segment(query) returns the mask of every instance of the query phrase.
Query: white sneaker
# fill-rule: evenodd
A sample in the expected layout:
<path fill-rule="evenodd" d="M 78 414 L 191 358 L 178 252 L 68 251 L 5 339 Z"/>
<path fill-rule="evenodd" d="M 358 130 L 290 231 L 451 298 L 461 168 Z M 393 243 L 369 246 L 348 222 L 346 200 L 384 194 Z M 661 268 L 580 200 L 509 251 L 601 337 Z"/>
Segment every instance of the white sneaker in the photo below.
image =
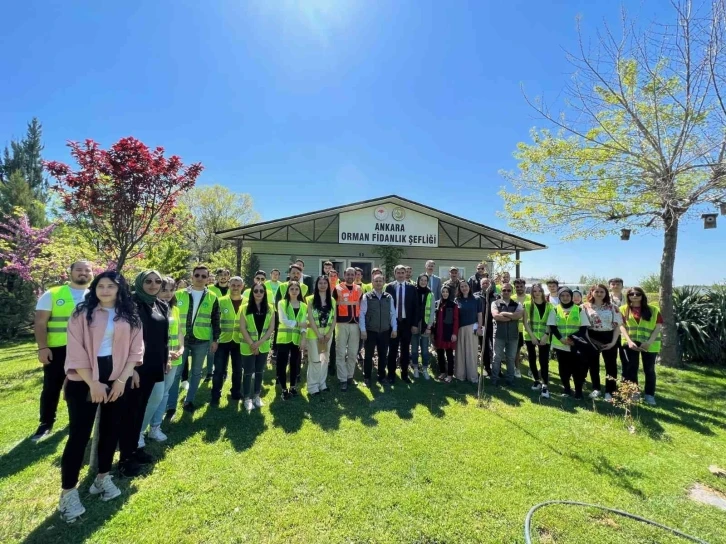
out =
<path fill-rule="evenodd" d="M 185 380 L 181 384 L 181 388 L 188 391 L 189 389 L 189 382 Z"/>
<path fill-rule="evenodd" d="M 605 401 L 610 403 L 613 402 L 613 398 L 611 394 L 610 393 L 606 393 L 604 397 L 604 399 Z"/>
<path fill-rule="evenodd" d="M 259 395 L 258 395 L 254 397 L 253 401 L 254 407 L 259 408 L 263 407 L 265 405 L 263 401 L 261 399 Z"/>
<path fill-rule="evenodd" d="M 244 402 L 244 407 L 248 412 L 252 412 L 250 411 L 254 410 L 254 405 L 252 400 L 250 399 L 246 399 Z"/>
<path fill-rule="evenodd" d="M 644 398 L 645 403 L 651 406 L 656 406 L 656 401 L 653 395 L 645 395 Z"/>
<path fill-rule="evenodd" d="M 420 375 L 419 372 L 418 366 L 415 365 L 413 368 L 413 375 L 415 379 L 418 379 Z"/>
<path fill-rule="evenodd" d="M 145 447 L 145 440 L 143 434 L 144 433 L 140 434 L 137 446 L 140 449 Z"/>
<path fill-rule="evenodd" d="M 430 380 L 429 372 L 427 367 L 424 367 L 421 371 L 425 380 Z"/>
<path fill-rule="evenodd" d="M 600 397 L 600 391 L 598 390 L 594 390 L 590 393 L 589 398 L 592 399 L 596 399 Z"/>
<path fill-rule="evenodd" d="M 62 519 L 68 523 L 73 523 L 86 511 L 80 500 L 79 494 L 77 489 L 74 489 L 65 494 L 62 494 L 59 501 L 58 510 Z"/>
<path fill-rule="evenodd" d="M 93 495 L 100 495 L 100 499 L 105 502 L 113 499 L 121 495 L 120 489 L 113 483 L 112 478 L 113 477 L 108 474 L 101 480 L 96 479 L 88 491 Z"/>
<path fill-rule="evenodd" d="M 519 368 L 515 368 L 514 374 L 515 378 L 521 378 L 522 376 L 521 372 Z"/>
<path fill-rule="evenodd" d="M 542 390 L 542 384 L 538 382 L 537 382 L 530 388 L 534 391 L 538 391 Z"/>
<path fill-rule="evenodd" d="M 161 431 L 160 426 L 152 426 L 148 434 L 149 438 L 154 440 L 160 442 L 166 441 L 168 437 Z"/>
<path fill-rule="evenodd" d="M 548 390 L 548 388 L 543 386 L 541 390 L 541 397 L 544 398 L 548 399 L 550 398 L 550 394 Z"/>

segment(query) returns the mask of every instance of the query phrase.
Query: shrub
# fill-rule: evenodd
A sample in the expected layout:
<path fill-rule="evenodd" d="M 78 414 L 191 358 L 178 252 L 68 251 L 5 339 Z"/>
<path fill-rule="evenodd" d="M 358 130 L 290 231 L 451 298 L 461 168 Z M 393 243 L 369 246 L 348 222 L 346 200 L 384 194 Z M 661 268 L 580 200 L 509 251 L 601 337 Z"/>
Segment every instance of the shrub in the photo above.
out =
<path fill-rule="evenodd" d="M 700 286 L 683 286 L 673 290 L 674 311 L 679 343 L 679 350 L 682 360 L 689 362 L 701 362 L 709 364 L 723 364 L 726 347 L 726 288 L 719 286 L 704 291 Z"/>

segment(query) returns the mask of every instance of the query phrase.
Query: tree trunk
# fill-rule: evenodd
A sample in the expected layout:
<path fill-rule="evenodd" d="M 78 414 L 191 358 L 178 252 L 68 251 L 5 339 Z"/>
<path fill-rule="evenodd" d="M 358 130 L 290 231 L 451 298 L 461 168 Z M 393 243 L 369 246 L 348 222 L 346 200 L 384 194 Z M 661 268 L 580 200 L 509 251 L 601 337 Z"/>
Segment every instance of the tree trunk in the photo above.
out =
<path fill-rule="evenodd" d="M 128 251 L 127 251 L 122 248 L 119 252 L 118 258 L 116 264 L 116 271 L 120 273 L 122 273 L 128 253 Z"/>
<path fill-rule="evenodd" d="M 666 222 L 666 229 L 664 233 L 664 241 L 660 273 L 660 308 L 664 322 L 662 334 L 661 362 L 667 366 L 673 367 L 680 366 L 681 361 L 678 355 L 678 342 L 673 303 L 673 274 L 677 245 L 679 219 L 676 217 Z"/>

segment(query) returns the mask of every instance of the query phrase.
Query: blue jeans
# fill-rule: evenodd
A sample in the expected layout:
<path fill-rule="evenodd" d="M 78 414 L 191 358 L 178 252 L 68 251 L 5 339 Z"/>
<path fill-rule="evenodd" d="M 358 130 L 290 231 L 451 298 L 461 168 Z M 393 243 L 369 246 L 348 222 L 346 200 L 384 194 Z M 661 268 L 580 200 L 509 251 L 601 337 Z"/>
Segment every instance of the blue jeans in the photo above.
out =
<path fill-rule="evenodd" d="M 205 341 L 196 344 L 186 345 L 184 350 L 183 361 L 190 353 L 191 357 L 191 364 L 189 384 L 189 388 L 184 402 L 193 402 L 200 382 L 205 359 L 208 354 L 210 342 Z"/>
<path fill-rule="evenodd" d="M 163 401 L 166 380 L 155 383 L 145 409 L 144 416 L 142 422 L 141 433 L 143 434 L 146 430 L 153 416 Z"/>
<path fill-rule="evenodd" d="M 421 356 L 423 368 L 427 368 L 429 364 L 429 353 L 430 335 L 426 335 L 420 333 L 412 335 L 411 346 L 411 359 L 413 365 L 417 365 L 419 356 L 419 345 L 421 350 Z"/>
<path fill-rule="evenodd" d="M 170 371 L 165 375 L 163 396 L 156 410 L 151 417 L 150 423 L 152 427 L 161 425 L 165 412 L 168 408 L 168 400 L 174 383 L 176 383 L 176 389 L 177 393 L 174 405 L 178 399 L 179 381 L 182 371 L 182 365 L 178 365 L 176 366 L 172 366 Z"/>

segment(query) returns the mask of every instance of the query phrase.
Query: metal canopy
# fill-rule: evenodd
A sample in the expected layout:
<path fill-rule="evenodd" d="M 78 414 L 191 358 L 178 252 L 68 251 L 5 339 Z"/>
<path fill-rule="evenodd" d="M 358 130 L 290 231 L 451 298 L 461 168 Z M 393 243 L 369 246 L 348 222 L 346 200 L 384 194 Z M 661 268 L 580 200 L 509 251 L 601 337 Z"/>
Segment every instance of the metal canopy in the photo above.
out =
<path fill-rule="evenodd" d="M 226 240 L 280 242 L 301 242 L 327 244 L 338 244 L 338 218 L 340 213 L 387 203 L 402 206 L 437 218 L 439 222 L 439 247 L 501 251 L 527 251 L 545 249 L 545 245 L 492 228 L 395 195 L 383 197 L 269 221 L 260 222 L 217 232 L 217 235 Z"/>

